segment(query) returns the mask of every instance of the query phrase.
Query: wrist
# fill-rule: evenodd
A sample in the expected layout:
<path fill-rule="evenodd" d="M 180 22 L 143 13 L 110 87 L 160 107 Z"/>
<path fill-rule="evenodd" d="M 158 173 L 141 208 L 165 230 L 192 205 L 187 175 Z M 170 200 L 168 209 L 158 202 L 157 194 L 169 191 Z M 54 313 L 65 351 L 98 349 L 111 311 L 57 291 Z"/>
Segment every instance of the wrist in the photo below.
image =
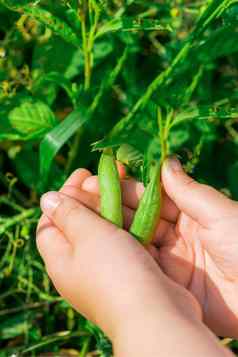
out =
<path fill-rule="evenodd" d="M 165 277 L 165 281 L 162 280 L 158 287 L 148 294 L 147 298 L 141 303 L 135 302 L 134 308 L 126 312 L 118 323 L 114 332 L 112 340 L 116 350 L 120 350 L 120 355 L 124 355 L 121 351 L 125 343 L 126 347 L 135 345 L 139 347 L 141 341 L 141 347 L 146 348 L 147 344 L 151 346 L 157 346 L 159 341 L 166 341 L 166 338 L 172 334 L 174 328 L 174 333 L 176 336 L 178 326 L 200 325 L 202 320 L 201 310 L 199 305 L 193 296 L 184 289 L 169 281 Z M 146 355 L 149 355 L 148 350 Z"/>
<path fill-rule="evenodd" d="M 229 351 L 225 349 L 220 345 L 218 339 L 206 327 L 200 319 L 195 310 L 193 315 L 190 314 L 191 311 L 180 312 L 176 306 L 168 304 L 163 305 L 163 309 L 159 308 L 153 311 L 146 309 L 135 317 L 133 324 L 124 324 L 123 328 L 119 330 L 113 341 L 114 352 L 115 356 L 129 357 L 135 354 L 137 357 L 154 356 L 177 356 L 190 357 L 191 355 L 195 357 L 206 356 L 227 357 L 232 355 Z"/>

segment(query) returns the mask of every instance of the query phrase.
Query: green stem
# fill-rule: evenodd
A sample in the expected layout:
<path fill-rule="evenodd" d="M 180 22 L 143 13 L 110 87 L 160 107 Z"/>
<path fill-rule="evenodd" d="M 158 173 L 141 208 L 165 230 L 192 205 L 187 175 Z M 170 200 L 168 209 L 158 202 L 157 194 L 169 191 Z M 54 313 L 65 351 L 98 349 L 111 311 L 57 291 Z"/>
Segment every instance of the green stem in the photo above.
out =
<path fill-rule="evenodd" d="M 81 18 L 82 22 L 82 35 L 83 43 L 84 61 L 84 77 L 85 75 L 84 83 L 84 88 L 86 92 L 90 87 L 91 79 L 91 59 L 90 52 L 88 46 L 88 37 L 86 27 L 86 18 L 85 14 L 82 14 Z"/>
<path fill-rule="evenodd" d="M 3 204 L 8 206 L 14 209 L 15 211 L 22 212 L 24 211 L 24 208 L 15 203 L 14 201 L 10 199 L 10 197 L 5 196 L 1 196 L 0 199 L 0 205 Z"/>
<path fill-rule="evenodd" d="M 91 339 L 90 337 L 87 337 L 84 342 L 83 345 L 82 349 L 80 353 L 79 357 L 86 357 L 86 356 L 89 351 L 89 350 Z"/>
<path fill-rule="evenodd" d="M 162 113 L 160 108 L 158 108 L 158 120 L 159 132 L 161 151 L 161 165 L 162 165 L 166 158 L 168 154 L 168 144 L 169 126 L 170 116 L 167 116 L 165 125 L 164 126 Z"/>
<path fill-rule="evenodd" d="M 54 343 L 64 341 L 77 337 L 86 336 L 87 334 L 83 332 L 77 332 L 73 333 L 70 331 L 62 331 L 52 335 L 48 336 L 44 336 L 40 342 L 32 345 L 21 351 L 21 354 L 28 354 L 29 356 L 29 352 L 31 352 L 48 345 Z"/>
<path fill-rule="evenodd" d="M 26 210 L 20 214 L 13 217 L 5 220 L 4 224 L 0 225 L 0 236 L 4 234 L 9 228 L 18 224 L 18 223 L 22 223 L 22 221 L 39 213 L 39 209 L 38 208 L 34 208 L 32 209 Z"/>
<path fill-rule="evenodd" d="M 93 5 L 92 0 L 88 0 L 88 3 L 84 0 L 80 14 L 81 22 L 81 27 L 83 44 L 84 60 L 85 61 L 84 66 L 84 87 L 85 91 L 89 91 L 91 84 L 91 80 L 93 64 L 93 49 L 100 15 L 100 11 Z M 76 135 L 71 149 L 69 153 L 69 157 L 68 162 L 66 169 L 66 173 L 69 174 L 73 166 L 73 164 L 77 156 L 81 138 L 82 136 L 83 128 L 80 128 Z M 87 31 L 86 15 L 88 12 L 88 16 L 89 14 L 90 29 L 91 30 Z M 93 13 L 95 13 L 95 17 L 93 17 Z"/>

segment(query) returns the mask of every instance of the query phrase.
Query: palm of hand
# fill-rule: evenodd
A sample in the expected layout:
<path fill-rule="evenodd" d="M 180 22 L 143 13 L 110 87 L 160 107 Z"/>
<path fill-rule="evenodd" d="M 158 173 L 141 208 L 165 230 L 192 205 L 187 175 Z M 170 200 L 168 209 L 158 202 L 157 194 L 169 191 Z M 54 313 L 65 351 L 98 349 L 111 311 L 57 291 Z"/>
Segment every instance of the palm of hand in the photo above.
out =
<path fill-rule="evenodd" d="M 175 222 L 167 222 L 160 224 L 154 241 L 155 245 L 159 249 L 152 249 L 152 254 L 158 262 L 163 271 L 173 280 L 186 288 L 196 297 L 202 308 L 205 322 L 217 335 L 224 336 L 232 336 L 237 337 L 238 328 L 237 324 L 238 308 L 237 304 L 238 284 L 238 248 L 237 231 L 238 225 L 236 217 L 227 218 L 216 221 L 208 227 L 203 226 L 185 214 L 180 211 Z M 170 216 L 169 211 L 167 216 Z"/>

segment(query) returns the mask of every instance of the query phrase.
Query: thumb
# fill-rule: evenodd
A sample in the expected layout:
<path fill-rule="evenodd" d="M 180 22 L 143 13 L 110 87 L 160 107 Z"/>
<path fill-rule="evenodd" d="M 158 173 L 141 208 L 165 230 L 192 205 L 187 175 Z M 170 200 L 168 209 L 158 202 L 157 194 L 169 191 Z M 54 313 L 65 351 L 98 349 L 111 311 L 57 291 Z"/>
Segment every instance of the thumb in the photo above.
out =
<path fill-rule="evenodd" d="M 229 216 L 234 213 L 234 208 L 237 208 L 237 204 L 218 191 L 211 187 L 197 182 L 187 175 L 184 171 L 181 164 L 177 159 L 173 157 L 166 160 L 162 169 L 162 181 L 166 192 L 180 210 L 187 215 L 199 223 L 204 226 L 208 226 L 216 220 Z"/>
<path fill-rule="evenodd" d="M 70 243 L 74 245 L 82 237 L 99 236 L 103 236 L 105 233 L 105 231 L 110 234 L 117 228 L 114 225 L 104 220 L 99 216 L 95 213 L 74 199 L 62 193 L 56 192 L 50 192 L 43 195 L 41 199 L 41 208 L 43 212 L 54 224 L 64 235 Z"/>

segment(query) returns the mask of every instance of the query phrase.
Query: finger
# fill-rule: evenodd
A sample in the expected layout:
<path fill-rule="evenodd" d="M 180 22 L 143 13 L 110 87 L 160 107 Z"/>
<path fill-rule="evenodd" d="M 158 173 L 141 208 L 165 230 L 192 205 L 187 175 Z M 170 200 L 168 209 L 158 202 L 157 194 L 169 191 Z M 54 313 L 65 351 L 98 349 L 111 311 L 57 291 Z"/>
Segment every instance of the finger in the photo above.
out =
<path fill-rule="evenodd" d="M 202 225 L 207 227 L 212 223 L 218 219 L 230 216 L 230 214 L 234 214 L 234 208 L 236 204 L 225 196 L 211 187 L 199 183 L 195 181 L 185 173 L 179 161 L 174 158 L 166 160 L 166 161 L 162 169 L 162 179 L 165 191 L 180 210 Z"/>
<path fill-rule="evenodd" d="M 51 224 L 53 223 L 50 220 L 46 215 L 45 215 L 43 213 L 39 220 L 36 231 L 37 232 L 41 229 L 45 228 L 43 227 L 47 227 Z"/>
<path fill-rule="evenodd" d="M 122 180 L 121 183 L 122 187 L 123 201 L 124 205 L 132 209 L 136 209 L 142 196 L 144 192 L 144 187 L 142 183 L 140 183 L 133 179 L 126 180 Z M 162 196 L 162 200 L 161 217 L 168 221 L 172 222 L 176 222 L 179 212 L 178 208 L 176 206 L 173 202 L 163 190 Z M 95 194 L 99 194 L 99 190 L 98 177 L 96 176 L 91 176 L 84 181 L 82 185 L 82 189 Z"/>
<path fill-rule="evenodd" d="M 95 212 L 100 215 L 100 199 L 98 195 L 90 193 L 74 187 L 75 186 L 65 186 L 62 191 L 64 194 L 76 200 L 87 207 Z M 125 229 L 129 229 L 131 223 L 134 215 L 134 211 L 129 208 L 125 206 L 123 206 L 124 226 Z"/>
<path fill-rule="evenodd" d="M 141 198 L 144 192 L 144 185 L 141 183 L 133 179 L 128 179 L 130 180 L 123 180 L 122 182 L 123 200 L 124 204 L 133 209 L 136 209 L 138 206 Z M 168 221 L 172 222 L 176 221 L 179 213 L 178 209 L 175 205 L 167 195 L 163 189 L 162 190 L 162 198 L 161 217 Z"/>
<path fill-rule="evenodd" d="M 84 205 L 98 214 L 100 214 L 100 201 L 98 196 L 94 194 L 84 191 L 76 189 L 71 186 L 67 186 L 64 190 L 64 194 L 75 199 Z M 157 246 L 161 246 L 163 243 L 167 232 L 171 225 L 171 223 L 161 218 L 156 231 L 154 242 Z M 135 211 L 123 205 L 124 225 L 125 230 L 129 230 L 134 217 Z"/>
<path fill-rule="evenodd" d="M 100 217 L 94 212 L 90 210 L 86 207 L 74 199 L 61 193 L 55 192 L 50 192 L 42 196 L 41 201 L 41 206 L 42 210 L 47 216 L 54 224 L 73 245 L 80 239 L 84 239 L 84 237 L 89 237 L 92 235 L 100 235 L 102 240 L 104 233 L 109 231 L 113 232 L 118 228 Z"/>
<path fill-rule="evenodd" d="M 118 171 L 120 178 L 120 179 L 124 179 L 127 175 L 126 169 L 124 165 L 118 161 L 116 161 Z"/>
<path fill-rule="evenodd" d="M 61 189 L 60 190 L 63 194 L 66 187 L 66 191 L 68 186 L 71 186 L 75 188 L 74 192 L 76 193 L 77 192 L 77 188 L 80 188 L 83 182 L 92 175 L 91 175 L 90 171 L 89 171 L 85 169 L 77 169 L 77 170 L 73 172 L 65 182 Z M 38 224 L 37 231 L 45 225 L 51 224 L 50 223 L 50 221 L 48 217 L 43 214 L 40 219 Z M 74 197 L 72 196 L 71 196 L 72 198 Z"/>
<path fill-rule="evenodd" d="M 36 240 L 38 251 L 39 249 L 40 254 L 46 265 L 48 273 L 52 278 L 57 274 L 61 274 L 64 270 L 68 263 L 70 262 L 72 254 L 72 247 L 62 234 L 57 228 L 53 226 L 50 220 L 48 224 L 44 223 L 41 228 L 38 229 L 37 234 Z"/>
<path fill-rule="evenodd" d="M 85 180 L 91 176 L 93 175 L 88 170 L 84 169 L 77 169 L 77 170 L 73 172 L 70 176 L 65 182 L 60 191 L 63 192 L 65 186 L 73 186 L 77 188 L 81 188 L 81 186 Z"/>

